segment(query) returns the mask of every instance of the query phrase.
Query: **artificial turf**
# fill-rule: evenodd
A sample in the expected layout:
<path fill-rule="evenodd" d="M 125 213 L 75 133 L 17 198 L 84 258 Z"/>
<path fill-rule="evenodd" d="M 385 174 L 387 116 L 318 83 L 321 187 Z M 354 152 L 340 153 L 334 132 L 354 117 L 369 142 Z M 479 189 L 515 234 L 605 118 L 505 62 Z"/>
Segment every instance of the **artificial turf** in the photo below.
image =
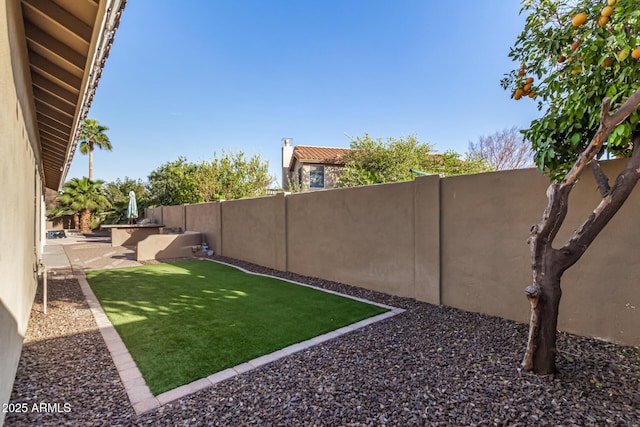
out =
<path fill-rule="evenodd" d="M 193 260 L 128 268 L 91 271 L 87 272 L 87 279 L 106 313 L 123 340 L 154 395 L 283 348 L 389 310 L 384 308 L 273 278 L 248 274 L 228 265 L 202 260 Z"/>

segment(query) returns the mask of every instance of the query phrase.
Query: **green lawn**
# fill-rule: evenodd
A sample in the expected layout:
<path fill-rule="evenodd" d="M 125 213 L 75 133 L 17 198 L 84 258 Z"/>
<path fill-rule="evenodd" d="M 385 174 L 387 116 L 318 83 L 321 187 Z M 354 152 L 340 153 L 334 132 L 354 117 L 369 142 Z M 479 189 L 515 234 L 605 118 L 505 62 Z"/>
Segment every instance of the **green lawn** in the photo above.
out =
<path fill-rule="evenodd" d="M 247 274 L 235 268 L 214 262 L 194 260 L 173 263 L 87 272 L 87 279 L 109 318 L 124 341 L 154 395 L 291 345 L 386 311 L 387 309 L 272 278 Z"/>

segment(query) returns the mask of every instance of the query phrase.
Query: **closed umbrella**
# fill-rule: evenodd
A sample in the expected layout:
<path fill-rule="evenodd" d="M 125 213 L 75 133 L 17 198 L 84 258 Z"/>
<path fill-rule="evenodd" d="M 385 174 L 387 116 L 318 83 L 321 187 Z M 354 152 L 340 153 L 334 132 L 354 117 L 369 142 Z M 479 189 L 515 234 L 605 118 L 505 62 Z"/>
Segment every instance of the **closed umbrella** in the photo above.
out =
<path fill-rule="evenodd" d="M 136 196 L 134 191 L 130 191 L 129 194 L 129 202 L 127 210 L 127 216 L 129 219 L 131 223 L 136 221 L 134 220 L 138 217 L 138 213 L 136 200 Z"/>

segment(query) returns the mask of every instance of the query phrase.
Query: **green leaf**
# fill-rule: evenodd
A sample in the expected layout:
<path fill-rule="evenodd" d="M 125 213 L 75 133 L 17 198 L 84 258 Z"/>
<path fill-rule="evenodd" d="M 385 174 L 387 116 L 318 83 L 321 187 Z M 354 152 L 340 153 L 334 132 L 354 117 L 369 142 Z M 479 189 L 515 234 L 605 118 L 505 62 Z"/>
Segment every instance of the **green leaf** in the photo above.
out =
<path fill-rule="evenodd" d="M 579 133 L 575 133 L 571 136 L 570 141 L 573 146 L 575 146 L 579 143 L 582 138 L 582 135 Z"/>

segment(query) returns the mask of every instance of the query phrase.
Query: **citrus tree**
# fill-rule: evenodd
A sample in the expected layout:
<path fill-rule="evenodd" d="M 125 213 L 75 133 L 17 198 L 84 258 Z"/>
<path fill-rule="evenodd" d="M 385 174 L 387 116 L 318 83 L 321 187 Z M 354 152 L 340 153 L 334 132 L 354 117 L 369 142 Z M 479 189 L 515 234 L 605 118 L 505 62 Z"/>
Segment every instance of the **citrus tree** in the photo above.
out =
<path fill-rule="evenodd" d="M 532 257 L 533 284 L 524 290 L 531 305 L 531 322 L 527 348 L 522 367 L 540 374 L 555 372 L 556 334 L 558 311 L 561 295 L 561 278 L 564 272 L 578 261 L 600 232 L 621 207 L 640 178 L 640 20 L 638 0 L 524 0 L 522 10 L 526 17 L 526 25 L 509 53 L 517 65 L 501 82 L 515 100 L 536 102 L 543 115 L 522 132 L 535 151 L 535 161 L 540 170 L 550 176 L 552 182 L 547 191 L 548 203 L 540 222 L 532 227 L 529 241 Z M 552 246 L 557 233 L 567 214 L 569 194 L 586 168 L 594 174 L 603 198 L 563 246 L 556 248 Z M 629 158 L 627 164 L 612 184 L 600 166 L 599 160 L 606 152 Z"/>

